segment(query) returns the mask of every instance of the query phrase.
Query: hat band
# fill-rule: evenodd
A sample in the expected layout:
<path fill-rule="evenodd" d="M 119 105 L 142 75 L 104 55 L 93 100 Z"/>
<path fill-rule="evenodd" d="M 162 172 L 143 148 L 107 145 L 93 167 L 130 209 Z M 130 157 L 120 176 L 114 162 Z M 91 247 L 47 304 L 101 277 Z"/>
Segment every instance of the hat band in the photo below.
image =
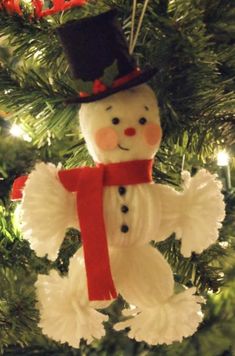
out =
<path fill-rule="evenodd" d="M 112 88 L 116 88 L 120 86 L 125 84 L 141 75 L 141 71 L 140 68 L 137 67 L 131 72 L 124 76 L 113 81 L 112 85 L 109 87 L 104 84 L 101 80 L 97 79 L 93 82 L 93 84 L 92 93 L 96 95 L 97 94 L 104 92 L 109 89 Z M 92 95 L 86 92 L 79 92 L 80 97 L 88 97 Z"/>

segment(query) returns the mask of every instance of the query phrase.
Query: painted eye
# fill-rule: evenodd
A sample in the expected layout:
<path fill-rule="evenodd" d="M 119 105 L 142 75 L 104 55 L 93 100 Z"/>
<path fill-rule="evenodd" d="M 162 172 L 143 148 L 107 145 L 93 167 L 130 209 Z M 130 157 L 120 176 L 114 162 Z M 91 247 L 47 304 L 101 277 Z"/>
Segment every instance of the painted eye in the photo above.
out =
<path fill-rule="evenodd" d="M 118 125 L 120 123 L 120 119 L 116 117 L 112 119 L 112 124 L 114 125 Z"/>
<path fill-rule="evenodd" d="M 139 119 L 139 124 L 144 125 L 147 123 L 147 119 L 144 117 L 143 117 Z"/>

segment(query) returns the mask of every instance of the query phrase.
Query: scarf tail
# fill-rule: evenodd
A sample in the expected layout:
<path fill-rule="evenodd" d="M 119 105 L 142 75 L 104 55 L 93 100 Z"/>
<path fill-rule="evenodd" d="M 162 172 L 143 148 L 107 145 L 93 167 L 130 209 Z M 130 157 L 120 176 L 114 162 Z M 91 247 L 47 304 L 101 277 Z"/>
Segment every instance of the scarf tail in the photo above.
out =
<path fill-rule="evenodd" d="M 81 233 L 84 251 L 84 256 L 86 269 L 89 300 L 93 301 L 102 300 L 110 300 L 117 297 L 117 294 L 112 277 L 109 259 L 108 247 L 103 212 L 103 182 L 104 168 L 93 168 L 85 167 L 81 172 L 78 183 L 79 187 L 77 194 L 77 210 L 80 223 Z"/>

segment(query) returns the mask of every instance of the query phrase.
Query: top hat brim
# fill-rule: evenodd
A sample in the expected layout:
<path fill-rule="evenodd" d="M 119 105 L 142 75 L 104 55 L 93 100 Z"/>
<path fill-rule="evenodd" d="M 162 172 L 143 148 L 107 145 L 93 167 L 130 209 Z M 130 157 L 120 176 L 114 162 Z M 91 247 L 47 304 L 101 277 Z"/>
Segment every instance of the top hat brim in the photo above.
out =
<path fill-rule="evenodd" d="M 66 104 L 81 103 L 89 103 L 97 101 L 112 95 L 118 92 L 129 89 L 135 86 L 137 86 L 146 82 L 152 78 L 157 72 L 157 68 L 151 68 L 149 69 L 143 70 L 139 76 L 117 87 L 110 87 L 106 90 L 99 93 L 87 96 L 77 96 L 66 99 L 65 100 Z"/>

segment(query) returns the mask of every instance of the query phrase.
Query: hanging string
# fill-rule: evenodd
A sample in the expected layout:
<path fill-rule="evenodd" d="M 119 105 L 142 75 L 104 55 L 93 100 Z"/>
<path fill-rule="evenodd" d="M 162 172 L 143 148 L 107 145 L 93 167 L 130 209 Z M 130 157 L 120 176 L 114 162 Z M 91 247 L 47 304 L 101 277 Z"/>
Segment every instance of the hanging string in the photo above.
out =
<path fill-rule="evenodd" d="M 136 45 L 138 37 L 140 32 L 144 17 L 145 13 L 146 12 L 149 1 L 150 0 L 145 0 L 142 11 L 137 28 L 137 30 L 134 38 L 132 43 L 130 47 L 130 54 L 132 54 Z"/>
<path fill-rule="evenodd" d="M 131 21 L 131 29 L 130 38 L 129 49 L 129 53 L 131 50 L 131 48 L 133 44 L 134 35 L 135 19 L 136 14 L 137 0 L 133 0 L 132 16 Z"/>

